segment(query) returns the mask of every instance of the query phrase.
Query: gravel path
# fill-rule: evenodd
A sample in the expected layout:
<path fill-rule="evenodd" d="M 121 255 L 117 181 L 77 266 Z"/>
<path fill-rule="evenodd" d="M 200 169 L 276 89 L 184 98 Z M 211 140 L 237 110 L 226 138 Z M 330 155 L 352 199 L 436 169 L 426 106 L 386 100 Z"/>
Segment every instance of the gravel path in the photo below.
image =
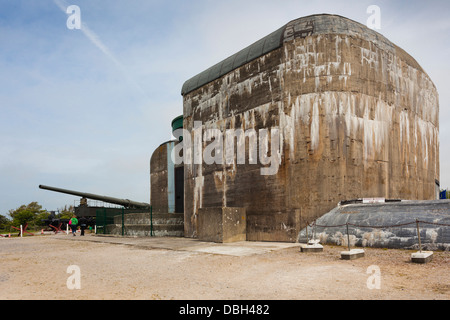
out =
<path fill-rule="evenodd" d="M 192 239 L 137 239 L 103 238 L 88 235 L 84 238 L 61 235 L 50 235 L 8 239 L 0 238 L 0 299 L 81 300 L 106 299 L 136 300 L 203 299 L 223 300 L 236 299 L 278 300 L 321 299 L 435 299 L 450 300 L 450 252 L 435 252 L 433 261 L 425 265 L 410 263 L 411 251 L 374 249 L 366 248 L 366 257 L 357 260 L 345 261 L 340 259 L 340 252 L 346 248 L 325 246 L 323 253 L 300 253 L 298 245 L 274 247 L 265 244 L 249 242 L 241 246 L 228 247 L 220 244 L 211 244 L 208 248 Z M 79 282 L 72 281 L 78 273 L 67 273 L 69 266 L 78 266 L 80 289 L 69 289 Z M 380 288 L 368 289 L 378 284 Z"/>

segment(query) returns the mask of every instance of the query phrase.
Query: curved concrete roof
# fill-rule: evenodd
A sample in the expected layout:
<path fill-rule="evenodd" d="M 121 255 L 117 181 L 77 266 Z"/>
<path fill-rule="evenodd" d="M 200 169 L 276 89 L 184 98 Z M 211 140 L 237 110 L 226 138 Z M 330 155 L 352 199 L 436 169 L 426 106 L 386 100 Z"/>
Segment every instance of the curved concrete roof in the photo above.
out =
<path fill-rule="evenodd" d="M 319 14 L 300 18 L 292 21 L 265 37 L 224 60 L 186 81 L 182 88 L 181 94 L 184 95 L 206 84 L 219 78 L 233 70 L 238 68 L 253 60 L 266 54 L 282 46 L 284 42 L 291 41 L 296 38 L 303 38 L 307 36 L 323 34 L 344 34 L 348 35 L 361 36 L 379 45 L 392 51 L 401 50 L 403 55 L 413 67 L 423 72 L 419 64 L 410 56 L 387 39 L 382 35 L 362 24 L 347 18 L 338 15 L 324 14 Z"/>
<path fill-rule="evenodd" d="M 334 209 L 316 220 L 316 230 L 309 228 L 308 235 L 311 239 L 313 230 L 316 232 L 316 237 L 323 243 L 342 245 L 346 244 L 347 235 L 346 224 L 350 224 L 349 232 L 351 236 L 351 246 L 415 249 L 418 245 L 417 238 L 416 218 L 421 221 L 420 226 L 423 247 L 429 250 L 448 250 L 450 246 L 450 228 L 446 225 L 450 225 L 450 200 L 438 200 L 422 201 L 404 200 L 402 201 L 388 201 L 379 203 L 347 202 L 342 202 Z M 307 236 L 305 228 L 299 232 L 298 241 L 305 242 Z"/>
<path fill-rule="evenodd" d="M 185 82 L 182 88 L 182 96 L 206 84 L 219 78 L 229 72 L 249 62 L 282 46 L 283 42 L 283 37 L 285 26 L 276 31 L 235 54 L 190 79 Z"/>

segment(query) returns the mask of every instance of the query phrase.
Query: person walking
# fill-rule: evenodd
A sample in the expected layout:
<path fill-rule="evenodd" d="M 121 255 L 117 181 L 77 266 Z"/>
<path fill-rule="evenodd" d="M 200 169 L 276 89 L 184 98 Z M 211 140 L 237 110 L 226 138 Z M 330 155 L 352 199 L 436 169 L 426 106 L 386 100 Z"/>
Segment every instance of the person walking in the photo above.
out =
<path fill-rule="evenodd" d="M 80 224 L 81 234 L 79 235 L 84 236 L 85 233 L 84 232 L 87 226 L 87 219 L 85 217 L 81 217 L 79 221 Z"/>
<path fill-rule="evenodd" d="M 73 237 L 74 236 L 76 236 L 76 232 L 78 223 L 78 219 L 77 219 L 76 215 L 72 215 L 74 216 L 70 219 L 69 224 L 72 230 Z"/>

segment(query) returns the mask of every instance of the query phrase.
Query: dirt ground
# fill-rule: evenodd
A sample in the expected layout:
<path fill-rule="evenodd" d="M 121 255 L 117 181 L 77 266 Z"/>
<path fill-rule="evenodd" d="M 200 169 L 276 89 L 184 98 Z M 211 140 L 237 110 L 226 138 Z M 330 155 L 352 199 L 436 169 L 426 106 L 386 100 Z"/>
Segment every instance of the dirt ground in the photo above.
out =
<path fill-rule="evenodd" d="M 232 246 L 217 244 L 211 245 L 180 238 L 154 239 L 104 238 L 92 235 L 74 237 L 61 234 L 8 239 L 0 238 L 0 299 L 5 300 L 71 300 L 205 300 L 351 300 L 389 300 L 431 299 L 448 300 L 450 296 L 450 252 L 435 252 L 433 260 L 426 264 L 416 264 L 409 261 L 412 251 L 365 248 L 365 257 L 357 260 L 347 261 L 340 259 L 340 252 L 346 248 L 326 245 L 323 253 L 300 253 L 298 244 L 280 246 L 270 243 L 243 243 Z M 80 289 L 70 289 L 67 282 L 77 274 L 68 271 L 68 266 L 79 266 Z M 371 270 L 379 270 L 379 283 L 374 280 L 378 275 Z"/>

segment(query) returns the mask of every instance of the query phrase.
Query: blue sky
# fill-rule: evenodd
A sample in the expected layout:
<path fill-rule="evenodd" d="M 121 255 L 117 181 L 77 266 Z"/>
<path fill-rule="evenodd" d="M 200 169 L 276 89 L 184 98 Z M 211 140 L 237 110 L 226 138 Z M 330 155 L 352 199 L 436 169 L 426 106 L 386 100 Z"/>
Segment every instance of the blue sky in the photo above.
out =
<path fill-rule="evenodd" d="M 184 81 L 265 36 L 292 20 L 307 15 L 321 13 L 338 14 L 365 24 L 369 16 L 366 11 L 369 5 L 376 4 L 381 8 L 381 33 L 413 56 L 431 77 L 440 95 L 441 183 L 442 187 L 450 187 L 450 110 L 449 76 L 450 72 L 450 3 L 446 1 L 278 1 L 260 0 L 222 1 L 194 0 L 190 1 L 120 0 L 0 0 L 0 214 L 6 215 L 9 210 L 37 200 L 46 210 L 54 210 L 73 203 L 79 198 L 38 189 L 41 184 L 149 202 L 149 162 L 152 152 L 163 142 L 171 138 L 171 120 L 182 113 L 181 88 Z M 82 30 L 69 30 L 66 25 L 68 15 L 63 11 L 70 5 L 79 5 L 81 12 Z"/>

